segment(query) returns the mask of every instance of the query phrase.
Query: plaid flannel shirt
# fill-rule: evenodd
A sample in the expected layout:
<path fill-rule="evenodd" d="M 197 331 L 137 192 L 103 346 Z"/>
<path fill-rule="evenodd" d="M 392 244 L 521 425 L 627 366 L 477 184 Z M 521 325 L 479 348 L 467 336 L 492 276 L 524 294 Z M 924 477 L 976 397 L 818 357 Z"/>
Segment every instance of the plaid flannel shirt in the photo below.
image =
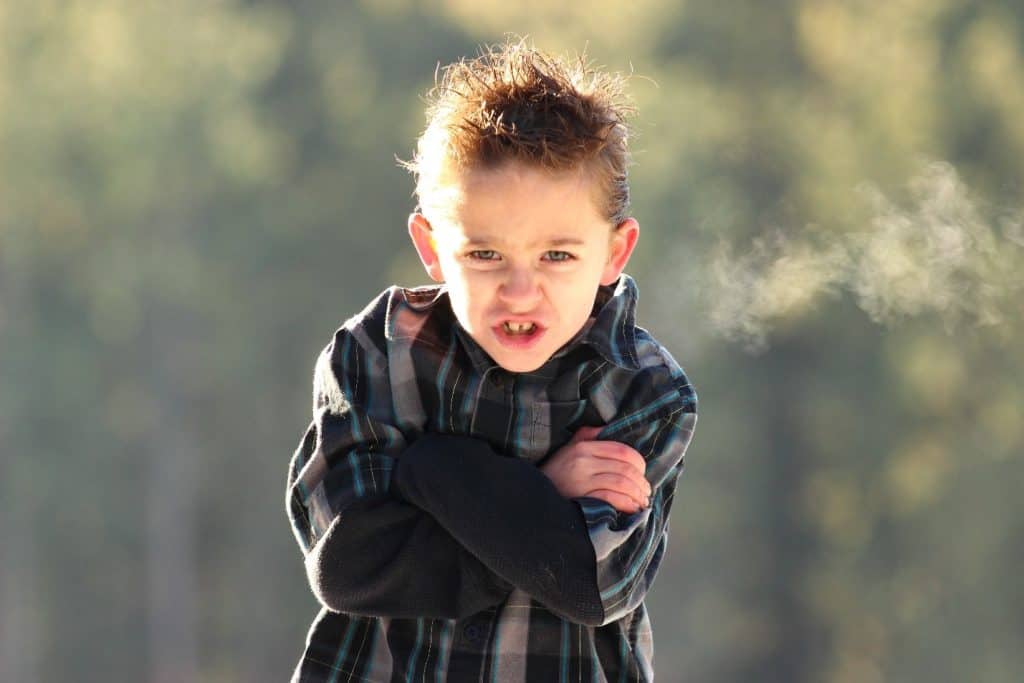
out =
<path fill-rule="evenodd" d="M 644 598 L 665 552 L 672 499 L 696 419 L 696 393 L 672 356 L 635 322 L 636 284 L 624 273 L 613 286 L 601 286 L 586 326 L 536 372 L 511 374 L 495 364 L 454 319 L 444 286 L 388 289 L 341 327 L 319 357 L 315 367 L 313 419 L 291 460 L 286 505 L 295 535 L 304 555 L 311 586 L 323 606 L 313 624 L 293 681 L 652 681 L 654 644 Z M 650 507 L 629 515 L 596 498 L 564 499 L 537 466 L 584 425 L 603 426 L 597 438 L 625 442 L 643 455 L 652 492 Z"/>

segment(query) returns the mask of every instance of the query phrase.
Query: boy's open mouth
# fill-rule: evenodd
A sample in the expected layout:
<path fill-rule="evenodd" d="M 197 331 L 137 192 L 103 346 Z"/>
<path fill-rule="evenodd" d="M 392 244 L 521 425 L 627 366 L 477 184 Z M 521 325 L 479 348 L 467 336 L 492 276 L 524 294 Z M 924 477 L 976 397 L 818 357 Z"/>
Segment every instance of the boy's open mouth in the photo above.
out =
<path fill-rule="evenodd" d="M 515 322 L 505 321 L 502 325 L 502 329 L 506 334 L 513 335 L 528 335 L 533 333 L 537 328 L 536 324 L 529 322 Z"/>
<path fill-rule="evenodd" d="M 545 336 L 546 328 L 537 322 L 526 320 L 503 320 L 492 328 L 494 335 L 505 348 L 523 351 L 533 348 Z"/>

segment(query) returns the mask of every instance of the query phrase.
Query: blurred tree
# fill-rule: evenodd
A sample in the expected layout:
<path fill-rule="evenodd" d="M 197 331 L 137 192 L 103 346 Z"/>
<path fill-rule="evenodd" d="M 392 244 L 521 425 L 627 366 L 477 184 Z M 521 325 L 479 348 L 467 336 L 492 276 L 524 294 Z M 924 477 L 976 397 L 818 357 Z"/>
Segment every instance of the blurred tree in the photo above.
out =
<path fill-rule="evenodd" d="M 450 0 L 331 3 L 132 3 L 0 4 L 0 523 L 0 680 L 282 680 L 296 661 L 315 607 L 283 512 L 285 465 L 309 418 L 312 363 L 336 326 L 391 281 L 418 285 L 424 277 L 404 234 L 413 183 L 393 158 L 410 156 L 434 69 L 516 30 L 556 53 L 582 51 L 607 68 L 628 72 L 638 108 L 631 187 L 644 236 L 630 269 L 642 285 L 641 321 L 674 351 L 701 395 L 701 424 L 678 492 L 670 548 L 651 597 L 659 680 L 1012 680 L 1021 669 L 1022 597 L 1014 571 L 1024 549 L 1017 495 L 1024 451 L 1021 282 L 1023 269 L 1024 9 L 1010 2 L 788 0 L 780 3 L 645 0 L 572 5 Z"/>

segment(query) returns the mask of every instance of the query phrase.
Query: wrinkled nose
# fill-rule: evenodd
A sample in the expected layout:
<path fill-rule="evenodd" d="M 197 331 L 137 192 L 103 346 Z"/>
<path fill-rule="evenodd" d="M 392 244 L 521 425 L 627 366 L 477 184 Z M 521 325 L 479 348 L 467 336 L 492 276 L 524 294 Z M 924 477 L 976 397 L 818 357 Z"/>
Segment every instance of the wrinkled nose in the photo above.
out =
<path fill-rule="evenodd" d="M 509 270 L 498 290 L 499 299 L 513 311 L 528 311 L 532 309 L 539 299 L 540 291 L 537 277 L 530 268 L 514 268 Z"/>

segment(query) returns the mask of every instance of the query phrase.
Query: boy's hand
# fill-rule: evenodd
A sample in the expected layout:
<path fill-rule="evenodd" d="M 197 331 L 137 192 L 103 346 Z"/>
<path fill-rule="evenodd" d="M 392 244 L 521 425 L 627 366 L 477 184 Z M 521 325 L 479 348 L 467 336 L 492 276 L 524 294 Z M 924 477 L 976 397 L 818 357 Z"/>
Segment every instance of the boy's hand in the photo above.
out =
<path fill-rule="evenodd" d="M 570 442 L 558 450 L 540 466 L 541 471 L 552 481 L 559 492 L 566 498 L 593 497 L 606 501 L 621 512 L 633 514 L 648 505 L 651 488 L 645 477 L 645 460 L 637 451 L 625 444 L 613 441 L 593 440 L 600 431 L 601 427 L 581 427 L 574 435 Z"/>

